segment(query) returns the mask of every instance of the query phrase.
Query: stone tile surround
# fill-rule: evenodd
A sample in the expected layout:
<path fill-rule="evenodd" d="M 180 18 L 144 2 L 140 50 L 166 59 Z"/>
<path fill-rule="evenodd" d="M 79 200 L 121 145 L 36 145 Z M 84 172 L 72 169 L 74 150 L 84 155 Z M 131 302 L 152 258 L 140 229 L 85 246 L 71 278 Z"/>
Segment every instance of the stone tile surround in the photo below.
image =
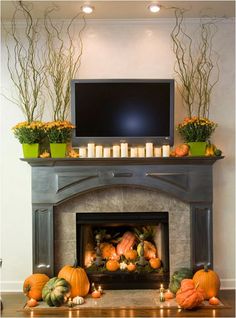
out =
<path fill-rule="evenodd" d="M 160 191 L 150 190 L 134 187 L 119 186 L 97 190 L 86 193 L 64 202 L 56 207 L 54 213 L 54 226 L 55 266 L 56 274 L 60 268 L 66 264 L 73 264 L 76 253 L 76 213 L 103 212 L 111 213 L 118 212 L 162 212 L 166 211 L 169 212 L 169 241 L 170 263 L 170 275 L 177 269 L 181 267 L 190 267 L 190 248 L 191 244 L 190 231 L 190 205 Z"/>

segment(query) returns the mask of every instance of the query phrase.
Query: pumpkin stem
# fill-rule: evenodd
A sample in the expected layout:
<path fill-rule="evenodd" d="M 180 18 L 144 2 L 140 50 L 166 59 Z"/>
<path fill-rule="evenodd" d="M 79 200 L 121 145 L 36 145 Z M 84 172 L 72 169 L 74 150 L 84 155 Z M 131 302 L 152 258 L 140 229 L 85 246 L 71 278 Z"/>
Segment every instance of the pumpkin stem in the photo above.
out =
<path fill-rule="evenodd" d="M 76 268 L 78 267 L 78 261 L 76 257 L 75 258 L 75 259 L 73 267 Z"/>
<path fill-rule="evenodd" d="M 195 285 L 195 289 L 197 289 L 199 286 L 199 282 Z"/>
<path fill-rule="evenodd" d="M 208 265 L 206 263 L 204 266 L 204 271 L 207 272 L 208 272 Z"/>

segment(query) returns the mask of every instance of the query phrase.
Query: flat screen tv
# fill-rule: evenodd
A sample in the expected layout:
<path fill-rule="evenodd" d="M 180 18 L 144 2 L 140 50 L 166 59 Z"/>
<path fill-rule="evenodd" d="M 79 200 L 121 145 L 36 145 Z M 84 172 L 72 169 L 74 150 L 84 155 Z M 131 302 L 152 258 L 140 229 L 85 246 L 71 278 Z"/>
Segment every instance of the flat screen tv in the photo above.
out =
<path fill-rule="evenodd" d="M 135 80 L 131 79 L 120 80 L 122 79 L 90 80 L 72 80 L 71 87 L 71 104 L 72 122 L 76 127 L 73 133 L 73 145 L 85 145 L 89 142 L 93 142 L 98 144 L 109 145 L 125 141 L 132 145 L 144 144 L 146 142 L 152 142 L 159 145 L 166 144 L 173 145 L 174 127 L 174 79 L 159 79 L 153 80 L 143 79 Z"/>

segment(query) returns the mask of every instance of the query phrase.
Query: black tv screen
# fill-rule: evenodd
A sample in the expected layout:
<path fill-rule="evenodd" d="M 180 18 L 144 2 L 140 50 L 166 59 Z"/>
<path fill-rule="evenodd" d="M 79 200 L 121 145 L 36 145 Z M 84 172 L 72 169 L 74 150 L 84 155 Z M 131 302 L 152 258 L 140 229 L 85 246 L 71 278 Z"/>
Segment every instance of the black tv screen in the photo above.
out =
<path fill-rule="evenodd" d="M 72 80 L 72 122 L 76 126 L 73 138 L 74 144 L 86 144 L 87 142 L 104 143 L 102 144 L 124 141 L 134 144 L 144 143 L 148 141 L 160 144 L 166 143 L 173 144 L 174 80 Z"/>

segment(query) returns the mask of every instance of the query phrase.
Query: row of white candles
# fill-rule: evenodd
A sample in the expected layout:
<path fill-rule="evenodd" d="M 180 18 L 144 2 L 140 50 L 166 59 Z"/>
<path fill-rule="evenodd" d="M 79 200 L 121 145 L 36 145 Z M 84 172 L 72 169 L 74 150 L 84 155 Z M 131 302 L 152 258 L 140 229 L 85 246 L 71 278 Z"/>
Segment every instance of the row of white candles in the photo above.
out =
<path fill-rule="evenodd" d="M 80 158 L 111 158 L 109 157 L 118 158 L 125 158 L 129 157 L 133 158 L 140 157 L 169 157 L 170 153 L 170 145 L 164 145 L 161 147 L 154 147 L 153 143 L 146 143 L 145 148 L 144 146 L 134 147 L 130 147 L 130 154 L 129 151 L 128 143 L 122 143 L 119 145 L 113 145 L 112 147 L 108 147 L 100 145 L 96 145 L 93 143 L 88 143 L 87 147 L 79 147 L 79 154 Z"/>

